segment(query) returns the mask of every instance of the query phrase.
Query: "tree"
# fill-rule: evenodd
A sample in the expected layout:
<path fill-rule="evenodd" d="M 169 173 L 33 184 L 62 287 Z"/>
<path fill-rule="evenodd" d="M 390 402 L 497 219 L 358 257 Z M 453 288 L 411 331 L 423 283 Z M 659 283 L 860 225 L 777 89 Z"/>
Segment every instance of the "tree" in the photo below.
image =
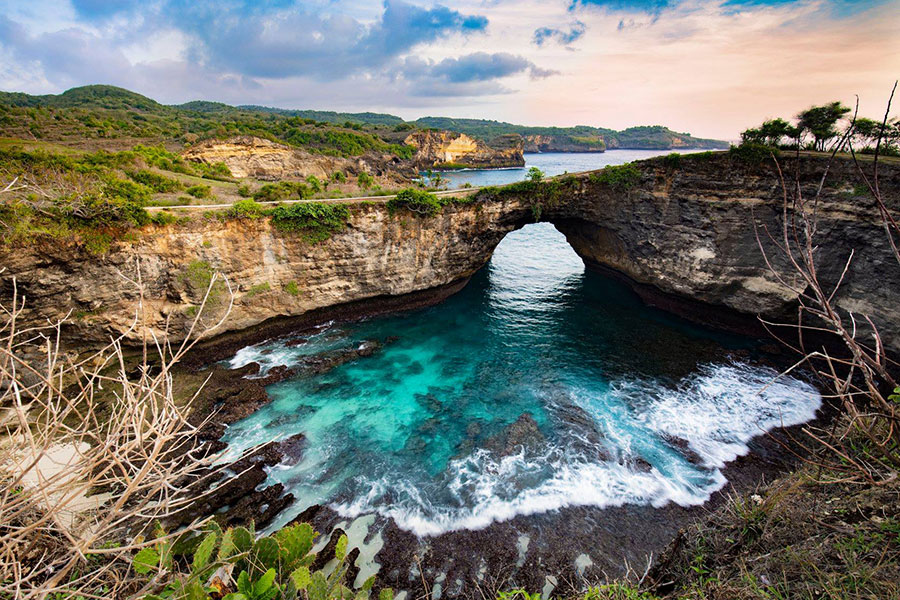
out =
<path fill-rule="evenodd" d="M 543 179 L 544 175 L 542 171 L 537 167 L 532 166 L 528 171 L 526 176 L 526 180 L 533 182 L 539 182 Z"/>
<path fill-rule="evenodd" d="M 889 154 L 891 149 L 895 149 L 897 143 L 900 138 L 900 122 L 896 121 L 884 123 L 866 118 L 857 118 L 854 124 L 853 138 L 863 149 L 874 147 L 880 138 L 882 148 L 887 149 Z"/>
<path fill-rule="evenodd" d="M 827 142 L 839 134 L 836 128 L 837 122 L 852 110 L 836 100 L 826 105 L 812 107 L 798 114 L 798 125 L 802 133 L 808 131 L 814 138 L 813 146 L 815 150 L 825 151 Z"/>
<path fill-rule="evenodd" d="M 781 144 L 782 140 L 786 137 L 794 139 L 799 136 L 800 130 L 783 119 L 778 118 L 765 121 L 759 128 L 751 128 L 745 131 L 741 134 L 742 142 L 758 143 L 770 146 L 777 146 Z"/>

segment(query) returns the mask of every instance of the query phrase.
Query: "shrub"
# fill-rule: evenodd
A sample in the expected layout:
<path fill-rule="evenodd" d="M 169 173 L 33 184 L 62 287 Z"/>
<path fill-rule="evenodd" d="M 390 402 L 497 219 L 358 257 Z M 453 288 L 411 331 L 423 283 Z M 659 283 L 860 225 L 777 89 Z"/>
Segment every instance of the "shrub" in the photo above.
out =
<path fill-rule="evenodd" d="M 212 191 L 210 185 L 201 184 L 189 187 L 185 190 L 187 194 L 199 199 L 208 199 L 212 197 Z"/>
<path fill-rule="evenodd" d="M 331 180 L 336 183 L 346 183 L 346 178 L 345 174 L 341 171 L 334 172 L 331 177 Z"/>
<path fill-rule="evenodd" d="M 641 171 L 636 167 L 630 163 L 617 166 L 608 166 L 598 172 L 591 175 L 589 179 L 593 182 L 608 186 L 619 191 L 626 191 L 632 188 L 640 181 L 641 175 Z"/>
<path fill-rule="evenodd" d="M 674 169 L 678 169 L 681 165 L 682 154 L 677 153 L 673 152 L 665 156 L 663 159 L 664 164 L 669 168 Z"/>
<path fill-rule="evenodd" d="M 360 188 L 364 189 L 368 189 L 372 185 L 373 181 L 372 176 L 365 172 L 361 172 L 357 178 L 357 182 Z"/>
<path fill-rule="evenodd" d="M 253 199 L 245 199 L 233 203 L 232 206 L 224 211 L 226 218 L 237 219 L 257 219 L 265 215 L 266 211 L 263 206 Z"/>
<path fill-rule="evenodd" d="M 311 570 L 317 556 L 312 551 L 317 533 L 306 523 L 288 526 L 271 535 L 257 538 L 254 530 L 240 527 L 224 530 L 214 522 L 206 526 L 204 534 L 191 539 L 184 536 L 175 540 L 164 538 L 161 529 L 157 533 L 160 541 L 143 549 L 134 556 L 132 564 L 135 572 L 141 575 L 163 575 L 165 584 L 158 597 L 174 600 L 209 599 L 206 583 L 220 568 L 233 575 L 229 578 L 235 582 L 236 591 L 224 596 L 229 600 L 261 600 L 305 598 L 309 600 L 329 600 L 336 598 L 368 599 L 375 582 L 375 576 L 369 577 L 358 591 L 351 591 L 345 583 L 351 570 L 347 557 L 348 538 L 343 534 L 337 541 L 329 570 Z M 387 588 L 380 591 L 379 600 L 392 600 L 393 592 Z"/>
<path fill-rule="evenodd" d="M 252 190 L 249 185 L 245 184 L 243 184 L 237 187 L 237 194 L 243 198 L 250 198 L 253 194 Z"/>
<path fill-rule="evenodd" d="M 181 182 L 147 170 L 141 170 L 128 172 L 128 176 L 137 183 L 144 185 L 157 193 L 171 193 L 179 191 L 184 187 Z"/>
<path fill-rule="evenodd" d="M 284 231 L 300 232 L 306 241 L 314 244 L 328 239 L 332 233 L 342 230 L 346 226 L 349 215 L 349 208 L 342 204 L 329 204 L 318 202 L 308 202 L 275 207 L 271 212 L 272 220 L 275 226 Z"/>
<path fill-rule="evenodd" d="M 319 193 L 322 189 L 322 182 L 314 175 L 309 175 L 306 179 L 307 184 L 309 185 L 313 193 Z"/>
<path fill-rule="evenodd" d="M 408 188 L 401 191 L 387 202 L 387 208 L 391 214 L 402 209 L 424 216 L 433 216 L 437 214 L 441 211 L 443 205 L 436 195 L 425 191 L 412 188 Z"/>
<path fill-rule="evenodd" d="M 294 281 L 289 281 L 284 287 L 285 292 L 292 296 L 299 296 L 300 290 L 298 284 Z"/>
<path fill-rule="evenodd" d="M 274 184 L 265 184 L 252 195 L 254 199 L 261 202 L 263 201 L 274 202 L 290 198 L 292 196 L 296 196 L 301 199 L 308 198 L 311 194 L 310 189 L 306 184 L 295 182 L 284 181 Z"/>
<path fill-rule="evenodd" d="M 779 156 L 779 152 L 777 148 L 763 144 L 754 142 L 745 142 L 737 146 L 732 146 L 729 150 L 729 156 L 741 163 L 749 165 L 760 165 L 772 160 L 773 156 L 777 158 Z"/>
<path fill-rule="evenodd" d="M 537 167 L 533 166 L 527 171 L 526 180 L 533 182 L 538 182 L 542 180 L 544 176 L 543 172 Z"/>
<path fill-rule="evenodd" d="M 154 223 L 154 224 L 163 226 L 172 224 L 178 221 L 176 216 L 170 213 L 162 211 L 158 211 L 150 215 L 150 222 Z"/>

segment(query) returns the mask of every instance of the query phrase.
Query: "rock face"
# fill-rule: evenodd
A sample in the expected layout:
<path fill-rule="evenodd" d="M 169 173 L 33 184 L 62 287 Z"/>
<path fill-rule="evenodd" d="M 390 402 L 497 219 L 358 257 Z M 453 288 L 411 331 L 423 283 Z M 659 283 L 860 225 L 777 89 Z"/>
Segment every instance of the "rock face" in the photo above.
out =
<path fill-rule="evenodd" d="M 149 226 L 127 241 L 116 242 L 105 256 L 90 255 L 77 243 L 42 242 L 28 247 L 0 250 L 4 299 L 9 297 L 11 278 L 16 277 L 19 293 L 27 296 L 29 309 L 19 326 L 47 323 L 72 311 L 76 317 L 69 333 L 80 341 L 105 339 L 119 333 L 136 343 L 142 332 L 132 327 L 140 298 L 135 285 L 138 264 L 144 286 L 143 310 L 149 327 L 159 335 L 167 328 L 173 339 L 183 337 L 214 271 L 225 275 L 234 293 L 234 308 L 218 333 L 247 330 L 276 317 L 326 316 L 316 310 L 338 310 L 351 304 L 397 306 L 398 298 L 438 299 L 458 288 L 485 263 L 505 234 L 534 220 L 536 197 L 523 185 L 509 191 L 480 193 L 473 203 L 447 205 L 436 217 L 423 218 L 404 213 L 391 214 L 383 204 L 353 204 L 346 229 L 313 246 L 296 233 L 278 231 L 268 219 L 226 221 L 193 217 L 189 223 L 167 226 Z M 786 264 L 761 227 L 779 235 L 782 210 L 780 185 L 771 165 L 748 167 L 724 154 L 684 157 L 677 166 L 661 158 L 637 163 L 641 175 L 630 189 L 615 188 L 596 176 L 580 175 L 562 180 L 557 198 L 542 201 L 541 219 L 553 222 L 587 264 L 625 279 L 651 303 L 705 323 L 728 327 L 753 325 L 758 314 L 770 319 L 795 318 L 796 291 L 782 285 L 768 269 L 758 245 L 757 231 L 776 269 Z M 819 276 L 829 287 L 838 281 L 851 248 L 856 255 L 835 298 L 841 308 L 870 316 L 881 329 L 891 350 L 900 351 L 900 306 L 893 293 L 900 288 L 900 267 L 892 256 L 871 199 L 860 193 L 852 163 L 833 165 L 819 210 Z M 825 161 L 805 157 L 798 162 L 784 160 L 785 172 L 796 172 L 806 191 L 818 184 Z M 900 168 L 885 164 L 881 170 L 881 186 L 893 209 L 900 203 Z M 203 316 L 208 322 L 224 312 L 227 288 L 214 283 L 213 304 Z"/>
<path fill-rule="evenodd" d="M 607 148 L 607 144 L 605 140 L 599 136 L 595 136 L 588 138 L 574 138 L 570 136 L 542 135 L 529 135 L 525 137 L 524 152 L 604 152 Z"/>
<path fill-rule="evenodd" d="M 250 136 L 239 136 L 224 141 L 211 139 L 201 142 L 185 150 L 182 155 L 186 160 L 210 164 L 221 162 L 227 165 L 234 176 L 240 178 L 249 177 L 262 180 L 302 179 L 311 175 L 323 179 L 338 171 L 353 174 L 364 172 L 376 175 L 384 175 L 405 170 L 400 158 L 387 154 L 370 153 L 354 159 L 319 155 L 261 138 Z"/>
<path fill-rule="evenodd" d="M 448 165 L 487 168 L 524 166 L 523 146 L 524 142 L 519 135 L 505 135 L 492 141 L 490 145 L 464 134 L 446 131 L 421 131 L 410 134 L 403 142 L 416 148 L 416 153 L 413 160 L 418 168 L 423 169 Z"/>

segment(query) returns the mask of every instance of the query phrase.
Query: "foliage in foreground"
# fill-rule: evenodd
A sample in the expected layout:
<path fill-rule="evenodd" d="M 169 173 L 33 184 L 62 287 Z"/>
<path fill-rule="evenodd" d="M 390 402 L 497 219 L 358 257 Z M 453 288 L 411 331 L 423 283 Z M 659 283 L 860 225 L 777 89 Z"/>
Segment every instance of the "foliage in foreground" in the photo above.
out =
<path fill-rule="evenodd" d="M 335 547 L 334 563 L 319 569 L 313 569 L 317 556 L 311 551 L 317 534 L 307 523 L 286 526 L 270 536 L 257 537 L 252 528 L 236 527 L 223 531 L 214 521 L 205 527 L 204 534 L 190 539 L 173 541 L 164 537 L 154 545 L 146 547 L 134 556 L 133 569 L 139 575 L 150 578 L 146 587 L 152 587 L 155 575 L 163 575 L 165 583 L 163 589 L 144 596 L 145 600 L 205 600 L 213 598 L 228 600 L 294 600 L 299 597 L 308 600 L 330 600 L 334 598 L 358 600 L 367 600 L 375 582 L 375 575 L 365 581 L 358 591 L 351 590 L 345 583 L 350 569 L 347 554 L 348 537 L 342 534 Z M 390 589 L 382 589 L 378 600 L 391 600 L 393 595 Z"/>

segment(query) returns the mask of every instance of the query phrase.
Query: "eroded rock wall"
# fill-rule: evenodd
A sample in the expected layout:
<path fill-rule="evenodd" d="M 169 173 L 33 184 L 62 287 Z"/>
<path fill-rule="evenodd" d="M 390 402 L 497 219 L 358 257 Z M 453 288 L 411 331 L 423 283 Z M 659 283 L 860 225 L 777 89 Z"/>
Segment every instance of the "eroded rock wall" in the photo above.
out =
<path fill-rule="evenodd" d="M 415 171 L 398 158 L 388 154 L 371 152 L 359 157 L 351 158 L 334 157 L 310 153 L 303 150 L 254 136 L 238 136 L 227 140 L 208 140 L 197 144 L 185 150 L 181 155 L 187 160 L 209 164 L 224 163 L 235 177 L 274 181 L 286 179 L 303 179 L 311 175 L 326 180 L 337 171 L 353 174 L 364 172 L 375 175 L 402 177 L 414 175 Z"/>
<path fill-rule="evenodd" d="M 384 204 L 353 204 L 347 228 L 319 244 L 307 244 L 299 234 L 279 231 L 268 219 L 230 220 L 195 218 L 185 224 L 145 228 L 102 255 L 90 254 L 77 243 L 41 242 L 28 247 L 0 249 L 2 293 L 8 298 L 13 276 L 29 302 L 22 326 L 50 322 L 71 313 L 74 318 L 69 332 L 81 342 L 124 333 L 132 342 L 141 339 L 140 329 L 131 329 L 140 306 L 153 333 L 183 336 L 213 272 L 224 273 L 235 294 L 231 316 L 217 333 L 242 331 L 278 317 L 296 317 L 353 303 L 374 303 L 440 288 L 454 290 L 484 264 L 505 234 L 534 220 L 533 204 L 542 201 L 541 219 L 553 222 L 588 265 L 608 270 L 623 278 L 652 303 L 707 324 L 729 326 L 732 315 L 754 323 L 757 315 L 773 320 L 796 319 L 796 298 L 803 288 L 766 232 L 781 236 L 782 193 L 775 171 L 767 165 L 749 167 L 724 154 L 683 158 L 678 165 L 662 158 L 638 163 L 641 175 L 629 190 L 611 185 L 585 174 L 568 178 L 551 202 L 523 191 L 481 193 L 473 203 L 447 205 L 437 217 L 424 218 L 401 212 L 391 215 Z M 838 307 L 871 317 L 881 329 L 890 348 L 900 352 L 900 309 L 894 294 L 900 287 L 900 266 L 892 256 L 872 199 L 861 189 L 852 163 L 834 165 L 818 209 L 818 274 L 828 290 L 838 282 L 852 249 L 854 258 L 835 297 Z M 800 184 L 810 195 L 820 180 L 824 161 L 809 157 L 798 165 L 785 161 L 786 173 L 798 167 Z M 881 187 L 892 208 L 900 204 L 900 168 L 883 165 Z M 218 285 L 206 321 L 212 320 L 223 311 L 227 290 Z M 774 266 L 785 275 L 785 283 L 770 272 L 759 247 L 760 239 Z M 144 290 L 143 305 L 136 284 L 139 263 Z"/>
<path fill-rule="evenodd" d="M 419 131 L 409 135 L 403 142 L 416 148 L 416 153 L 413 160 L 419 168 L 428 168 L 446 165 L 460 165 L 483 168 L 508 167 L 524 166 L 523 147 L 524 143 L 521 137 L 517 135 L 502 136 L 489 145 L 482 141 L 460 133 L 445 131 Z"/>

